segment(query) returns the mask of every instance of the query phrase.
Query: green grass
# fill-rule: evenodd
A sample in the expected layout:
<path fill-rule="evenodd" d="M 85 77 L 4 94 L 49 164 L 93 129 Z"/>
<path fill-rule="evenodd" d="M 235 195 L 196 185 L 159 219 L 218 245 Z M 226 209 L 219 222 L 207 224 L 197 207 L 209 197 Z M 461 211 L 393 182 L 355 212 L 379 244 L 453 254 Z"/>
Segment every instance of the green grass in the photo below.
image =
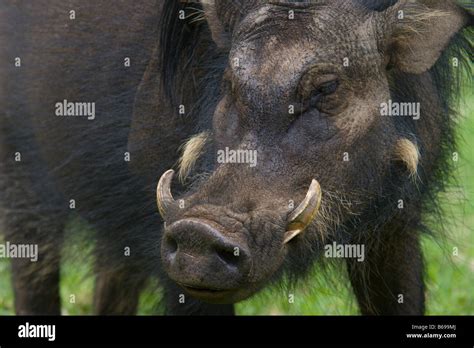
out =
<path fill-rule="evenodd" d="M 472 89 L 466 96 L 462 107 L 464 116 L 460 126 L 460 135 L 464 139 L 459 150 L 460 158 L 456 165 L 456 173 L 461 190 L 451 189 L 445 195 L 445 205 L 449 213 L 453 218 L 447 222 L 451 234 L 449 238 L 441 242 L 436 242 L 428 238 L 423 239 L 423 244 L 427 267 L 427 314 L 438 315 L 474 314 L 474 137 L 474 93 Z M 347 286 L 348 282 L 343 272 L 336 269 L 328 273 L 328 277 L 319 277 L 317 268 L 312 278 L 297 288 L 289 291 L 277 288 L 266 290 L 252 298 L 237 305 L 237 313 L 243 315 L 285 314 L 290 315 L 344 315 L 357 314 L 357 306 L 351 291 Z M 66 259 L 61 275 L 61 293 L 63 305 L 63 314 L 73 315 L 90 314 L 92 310 L 93 280 L 89 273 L 92 267 L 92 260 L 77 256 L 72 259 Z M 0 315 L 13 315 L 13 293 L 11 287 L 9 267 L 8 261 L 0 259 Z M 85 255 L 90 248 L 78 238 L 72 236 L 77 229 L 85 229 L 79 222 L 73 221 L 68 228 L 69 232 L 68 255 Z M 155 313 L 157 295 L 151 291 L 145 291 L 140 299 L 140 314 L 151 314 Z M 288 297 L 290 293 L 294 295 L 294 303 L 289 303 Z M 454 256 L 453 248 L 457 248 L 458 253 Z M 69 300 L 74 295 L 74 304 Z M 465 198 L 459 201 L 459 196 Z"/>

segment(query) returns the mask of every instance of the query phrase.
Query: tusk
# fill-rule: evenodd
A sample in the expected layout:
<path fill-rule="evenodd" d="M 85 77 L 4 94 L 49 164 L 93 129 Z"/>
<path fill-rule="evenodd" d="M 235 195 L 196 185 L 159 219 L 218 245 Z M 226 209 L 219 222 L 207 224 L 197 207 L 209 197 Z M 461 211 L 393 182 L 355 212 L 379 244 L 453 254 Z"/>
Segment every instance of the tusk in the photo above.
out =
<path fill-rule="evenodd" d="M 286 244 L 296 236 L 302 232 L 310 224 L 317 214 L 319 210 L 321 201 L 321 189 L 319 184 L 317 180 L 313 179 L 306 195 L 304 199 L 301 203 L 290 215 L 288 219 L 288 224 L 287 231 L 285 234 L 283 243 Z"/>
<path fill-rule="evenodd" d="M 163 174 L 160 179 L 157 185 L 157 201 L 158 211 L 164 220 L 166 215 L 166 210 L 171 206 L 176 204 L 176 203 L 171 193 L 171 182 L 173 178 L 174 174 L 174 170 L 170 169 Z"/>

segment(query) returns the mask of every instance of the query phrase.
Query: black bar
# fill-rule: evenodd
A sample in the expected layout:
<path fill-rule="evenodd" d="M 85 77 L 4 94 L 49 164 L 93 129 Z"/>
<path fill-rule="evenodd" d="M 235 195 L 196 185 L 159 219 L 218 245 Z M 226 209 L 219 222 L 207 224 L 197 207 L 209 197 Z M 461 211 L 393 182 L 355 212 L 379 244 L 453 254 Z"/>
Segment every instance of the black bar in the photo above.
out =
<path fill-rule="evenodd" d="M 397 345 L 402 344 L 431 346 L 441 344 L 449 346 L 460 345 L 472 347 L 474 343 L 474 317 L 433 316 L 427 317 L 361 317 L 354 316 L 336 317 L 331 316 L 317 317 L 262 317 L 163 317 L 153 316 L 131 317 L 100 317 L 84 316 L 52 317 L 13 316 L 0 318 L 0 348 L 7 348 L 12 345 L 19 345 L 95 344 L 133 345 L 154 344 L 277 344 L 309 344 L 313 345 L 326 344 L 388 344 Z M 19 338 L 19 327 L 27 323 L 37 325 L 55 325 L 55 340 L 50 342 L 47 338 Z M 456 337 L 429 338 L 408 338 L 407 334 L 435 335 L 456 335 Z"/>

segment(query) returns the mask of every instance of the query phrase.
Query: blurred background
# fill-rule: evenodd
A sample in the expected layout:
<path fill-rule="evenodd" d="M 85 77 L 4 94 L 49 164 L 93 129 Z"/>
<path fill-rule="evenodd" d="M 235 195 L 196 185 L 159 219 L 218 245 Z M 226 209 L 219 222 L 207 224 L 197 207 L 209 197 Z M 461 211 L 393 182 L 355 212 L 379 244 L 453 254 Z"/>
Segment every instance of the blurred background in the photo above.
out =
<path fill-rule="evenodd" d="M 457 179 L 441 197 L 446 213 L 444 224 L 449 233 L 444 240 L 435 240 L 424 236 L 423 245 L 426 262 L 426 302 L 428 315 L 474 315 L 474 87 L 465 85 L 463 89 L 460 107 L 462 117 L 458 126 L 459 150 L 459 159 L 455 164 L 455 175 Z M 293 289 L 285 287 L 268 289 L 254 297 L 237 305 L 237 313 L 241 315 L 353 315 L 358 314 L 357 304 L 350 288 L 343 262 L 323 271 L 316 266 L 311 277 Z M 82 237 L 88 228 L 79 220 L 73 219 L 68 223 L 65 255 L 61 272 L 62 311 L 64 315 L 84 315 L 92 313 L 93 284 L 92 270 L 93 260 L 86 254 L 93 249 Z M 0 259 L 0 315 L 14 315 L 13 296 L 8 259 Z M 161 296 L 156 292 L 157 284 L 151 283 L 140 299 L 139 314 L 147 315 L 164 313 L 159 300 Z M 290 293 L 295 300 L 290 304 L 289 297 Z"/>

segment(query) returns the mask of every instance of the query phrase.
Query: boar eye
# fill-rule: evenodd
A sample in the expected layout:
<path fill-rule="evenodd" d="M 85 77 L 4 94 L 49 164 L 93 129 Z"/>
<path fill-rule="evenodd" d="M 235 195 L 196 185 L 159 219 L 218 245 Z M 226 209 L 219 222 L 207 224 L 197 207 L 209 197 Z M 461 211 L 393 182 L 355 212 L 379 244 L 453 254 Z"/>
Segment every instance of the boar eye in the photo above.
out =
<path fill-rule="evenodd" d="M 319 90 L 322 95 L 328 95 L 333 93 L 337 90 L 338 84 L 338 80 L 332 80 L 334 81 L 330 81 L 323 84 L 319 87 Z"/>
<path fill-rule="evenodd" d="M 336 92 L 337 88 L 338 88 L 339 82 L 338 80 L 333 80 L 321 84 L 316 88 L 313 90 L 310 96 L 309 103 L 309 107 L 312 108 L 318 108 L 320 105 L 321 100 L 322 102 L 323 97 L 330 95 Z"/>

